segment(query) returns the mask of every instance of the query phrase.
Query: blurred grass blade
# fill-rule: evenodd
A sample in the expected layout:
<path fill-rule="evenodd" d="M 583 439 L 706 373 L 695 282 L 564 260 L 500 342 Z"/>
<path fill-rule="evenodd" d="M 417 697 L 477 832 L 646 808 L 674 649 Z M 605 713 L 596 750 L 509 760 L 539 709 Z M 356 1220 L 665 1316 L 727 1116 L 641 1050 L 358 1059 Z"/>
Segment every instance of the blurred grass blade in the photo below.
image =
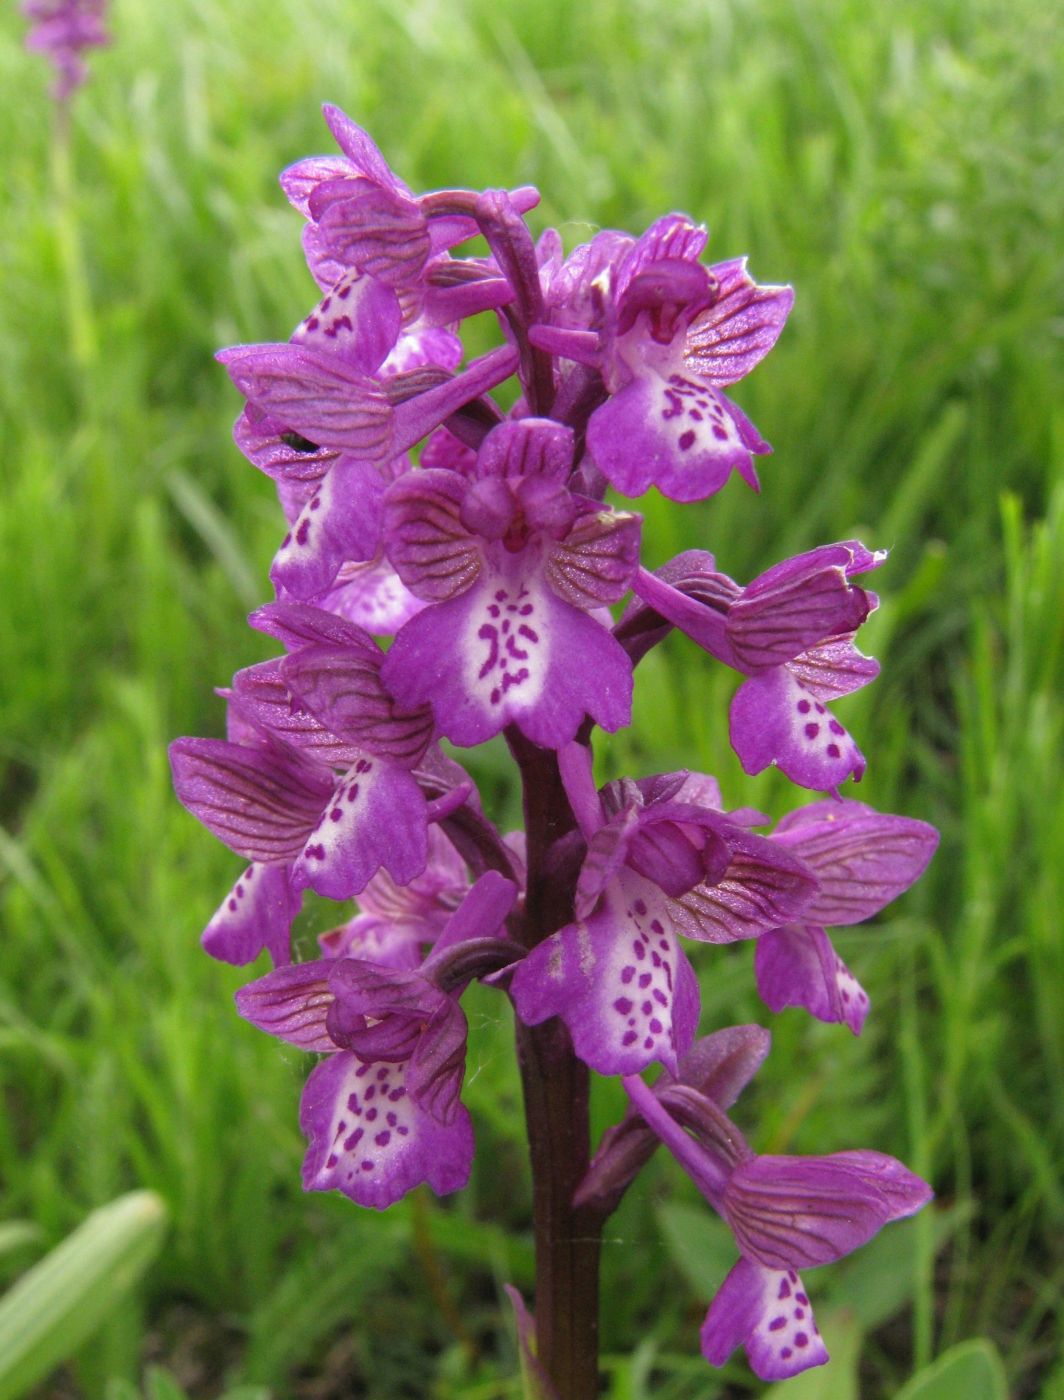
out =
<path fill-rule="evenodd" d="M 158 1251 L 165 1233 L 167 1210 L 161 1198 L 149 1191 L 137 1191 L 123 1196 L 92 1213 L 85 1222 L 20 1279 L 0 1301 L 0 1400 L 15 1400 L 74 1352 L 109 1314 L 119 1298 L 136 1282 Z"/>
<path fill-rule="evenodd" d="M 1008 1388 L 1003 1363 L 993 1343 L 986 1339 L 978 1338 L 957 1344 L 912 1378 L 897 1394 L 896 1400 L 959 1400 L 1008 1400 Z"/>

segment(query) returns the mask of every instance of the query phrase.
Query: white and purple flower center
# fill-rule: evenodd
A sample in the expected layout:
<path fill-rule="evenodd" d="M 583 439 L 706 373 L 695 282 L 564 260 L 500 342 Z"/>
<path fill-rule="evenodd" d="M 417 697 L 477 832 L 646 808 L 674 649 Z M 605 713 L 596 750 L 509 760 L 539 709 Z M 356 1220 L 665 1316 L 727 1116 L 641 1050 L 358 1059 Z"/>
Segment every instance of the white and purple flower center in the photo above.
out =
<path fill-rule="evenodd" d="M 525 583 L 497 578 L 484 589 L 480 605 L 473 610 L 467 628 L 465 650 L 466 660 L 466 682 L 470 693 L 476 695 L 485 709 L 495 710 L 502 706 L 508 709 L 522 710 L 533 706 L 541 694 L 547 675 L 547 649 L 543 646 L 542 597 Z"/>
<path fill-rule="evenodd" d="M 338 1096 L 325 1170 L 337 1173 L 347 1185 L 353 1186 L 359 1178 L 388 1169 L 392 1161 L 403 1149 L 415 1126 L 416 1110 L 405 1087 L 406 1063 L 369 1064 L 353 1061 L 344 1083 L 344 1093 Z"/>

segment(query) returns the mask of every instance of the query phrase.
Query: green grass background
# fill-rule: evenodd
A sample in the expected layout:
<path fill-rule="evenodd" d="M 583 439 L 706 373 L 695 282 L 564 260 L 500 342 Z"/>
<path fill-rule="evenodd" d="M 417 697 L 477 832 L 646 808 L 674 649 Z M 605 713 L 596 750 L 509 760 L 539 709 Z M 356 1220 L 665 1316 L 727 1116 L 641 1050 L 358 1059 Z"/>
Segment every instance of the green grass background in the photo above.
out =
<path fill-rule="evenodd" d="M 1064 565 L 1061 27 L 1042 0 L 583 0 L 167 0 L 114 0 L 114 47 L 91 57 L 92 80 L 75 101 L 72 172 L 53 160 L 45 67 L 25 52 L 13 4 L 0 17 L 2 509 L 0 513 L 0 1219 L 34 1220 L 49 1243 L 123 1188 L 155 1187 L 173 1210 L 168 1247 L 138 1293 L 42 1396 L 106 1396 L 160 1362 L 197 1398 L 241 1380 L 281 1397 L 500 1397 L 520 1394 L 503 1281 L 531 1290 L 528 1179 L 504 999 L 475 989 L 468 1096 L 480 1147 L 470 1189 L 442 1205 L 419 1197 L 378 1218 L 338 1198 L 301 1195 L 296 1104 L 305 1062 L 236 1019 L 230 996 L 246 975 L 208 963 L 196 940 L 237 865 L 172 799 L 164 747 L 176 734 L 219 733 L 222 713 L 210 689 L 265 652 L 242 616 L 269 593 L 265 572 L 282 527 L 270 484 L 240 458 L 228 437 L 238 401 L 211 353 L 224 343 L 284 338 L 315 298 L 275 173 L 294 158 L 330 147 L 317 107 L 331 99 L 365 124 L 412 186 L 538 184 L 545 198 L 531 220 L 580 240 L 596 225 L 639 229 L 670 208 L 707 221 L 716 258 L 749 252 L 755 276 L 795 284 L 798 303 L 781 345 L 736 396 L 775 446 L 757 499 L 738 484 L 695 508 L 645 500 L 649 560 L 699 544 L 741 580 L 788 553 L 851 534 L 893 550 L 866 639 L 884 674 L 843 709 L 871 761 L 861 797 L 939 825 L 943 847 L 923 883 L 873 924 L 838 935 L 838 946 L 871 993 L 874 1013 L 861 1040 L 792 1011 L 773 1019 L 753 995 L 750 948 L 703 950 L 704 1028 L 749 1018 L 773 1027 L 774 1053 L 735 1113 L 759 1150 L 823 1152 L 861 1144 L 897 1154 L 935 1183 L 942 1213 L 891 1237 L 862 1274 L 845 1264 L 809 1278 L 822 1318 L 863 1297 L 860 1395 L 883 1398 L 957 1339 L 988 1334 L 1002 1350 L 1015 1397 L 1064 1392 L 1059 1347 L 1064 1259 L 1064 1016 L 1062 708 Z M 697 1322 L 729 1256 L 680 1172 L 660 1160 L 631 1193 L 604 1248 L 603 1363 L 612 1400 L 708 1400 L 761 1393 L 739 1357 L 719 1376 L 697 1357 Z M 728 748 L 724 715 L 734 680 L 675 636 L 641 667 L 635 729 L 603 748 L 606 772 L 697 766 L 720 774 L 727 801 L 787 809 L 786 783 L 744 778 Z M 488 750 L 477 770 L 498 811 L 513 807 L 504 768 Z M 0 1255 L 0 1283 L 29 1265 L 40 1244 Z M 614 1085 L 596 1103 L 602 1124 L 620 1109 Z"/>

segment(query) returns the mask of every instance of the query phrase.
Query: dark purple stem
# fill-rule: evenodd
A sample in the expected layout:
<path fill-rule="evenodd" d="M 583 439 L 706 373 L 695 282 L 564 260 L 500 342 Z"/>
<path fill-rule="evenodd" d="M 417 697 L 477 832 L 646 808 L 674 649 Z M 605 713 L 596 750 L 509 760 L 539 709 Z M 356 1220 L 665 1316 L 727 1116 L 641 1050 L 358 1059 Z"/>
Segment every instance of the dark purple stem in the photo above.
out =
<path fill-rule="evenodd" d="M 573 1196 L 587 1170 L 590 1155 L 589 1072 L 574 1053 L 565 1025 L 556 1018 L 536 1027 L 517 1026 L 517 1047 L 523 1085 L 532 1174 L 536 1270 L 535 1307 L 538 1360 L 563 1400 L 594 1400 L 598 1393 L 598 1288 L 601 1216 L 592 1210 L 573 1208 Z M 572 918 L 573 889 L 558 877 L 547 857 L 552 845 L 574 828 L 574 819 L 559 774 L 556 753 L 537 748 L 512 729 L 506 734 L 523 779 L 528 869 L 524 943 L 531 948 Z"/>

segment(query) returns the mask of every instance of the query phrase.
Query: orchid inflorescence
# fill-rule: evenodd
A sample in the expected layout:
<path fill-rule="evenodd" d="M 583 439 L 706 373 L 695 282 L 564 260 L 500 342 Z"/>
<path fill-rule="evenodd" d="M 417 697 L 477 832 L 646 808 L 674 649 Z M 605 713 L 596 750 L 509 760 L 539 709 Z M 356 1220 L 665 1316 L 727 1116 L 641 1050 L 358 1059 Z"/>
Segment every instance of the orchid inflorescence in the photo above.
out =
<path fill-rule="evenodd" d="M 854 580 L 884 561 L 855 540 L 830 544 L 776 564 L 743 585 L 700 549 L 644 567 L 640 515 L 605 500 L 658 490 L 677 502 L 705 500 L 737 473 L 756 490 L 755 458 L 770 448 L 724 390 L 750 372 L 777 341 L 794 299 L 789 287 L 756 284 L 742 259 L 703 265 L 706 230 L 676 213 L 637 236 L 604 230 L 566 255 L 553 229 L 534 242 L 523 217 L 539 200 L 535 189 L 413 193 L 341 110 L 324 108 L 341 154 L 299 160 L 280 181 L 304 221 L 303 249 L 323 297 L 287 342 L 234 346 L 218 356 L 247 402 L 234 431 L 243 455 L 275 481 L 288 526 L 270 570 L 277 597 L 249 617 L 285 651 L 237 673 L 227 691 L 228 738 L 178 740 L 170 750 L 178 797 L 211 831 L 249 862 L 202 939 L 211 956 L 243 966 L 267 950 L 275 968 L 237 993 L 240 1015 L 281 1040 L 321 1056 L 303 1091 L 304 1185 L 383 1209 L 423 1182 L 442 1194 L 465 1185 L 475 1145 L 461 1096 L 468 1032 L 460 998 L 475 979 L 508 993 L 522 1028 L 552 1023 L 586 1067 L 624 1079 L 630 1110 L 602 1139 L 575 1192 L 574 1207 L 602 1221 L 661 1142 L 731 1228 L 740 1256 L 705 1318 L 703 1354 L 718 1365 L 741 1343 L 761 1378 L 785 1378 L 828 1358 L 796 1270 L 834 1261 L 928 1200 L 930 1189 L 891 1157 L 861 1149 L 822 1157 L 756 1156 L 727 1113 L 769 1049 L 766 1030 L 737 1025 L 698 1039 L 699 986 L 681 940 L 719 944 L 755 938 L 757 987 L 772 1011 L 793 1005 L 860 1033 L 869 1001 L 824 929 L 868 920 L 919 877 L 938 841 L 933 827 L 839 796 L 840 784 L 861 777 L 865 759 L 828 706 L 878 673 L 853 640 L 877 599 Z M 748 774 L 774 766 L 819 797 L 776 822 L 753 809 L 726 810 L 714 778 L 685 770 L 594 785 L 591 737 L 630 724 L 635 665 L 674 628 L 742 677 L 729 713 L 731 743 Z M 504 733 L 523 781 L 528 834 L 502 834 L 483 811 L 473 779 L 442 746 L 477 746 Z M 320 939 L 321 957 L 293 964 L 290 933 L 307 889 L 360 910 Z M 460 323 L 485 311 L 496 312 L 504 343 L 464 366 Z M 491 394 L 516 376 L 519 397 L 505 410 Z M 479 236 L 479 251 L 458 257 L 453 250 Z"/>

